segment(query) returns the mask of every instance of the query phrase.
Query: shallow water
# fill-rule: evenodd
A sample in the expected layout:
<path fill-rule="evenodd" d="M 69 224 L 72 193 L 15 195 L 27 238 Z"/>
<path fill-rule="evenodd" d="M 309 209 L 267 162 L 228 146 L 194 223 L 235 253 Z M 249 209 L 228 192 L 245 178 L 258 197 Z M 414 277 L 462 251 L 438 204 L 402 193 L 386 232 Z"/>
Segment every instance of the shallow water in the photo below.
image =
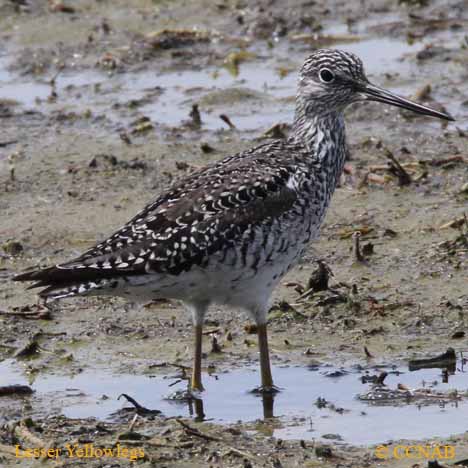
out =
<path fill-rule="evenodd" d="M 234 87 L 264 93 L 263 98 L 253 102 L 241 99 L 220 105 L 200 107 L 204 130 L 219 130 L 227 127 L 218 115 L 226 112 L 238 129 L 255 131 L 264 130 L 277 123 L 292 120 L 294 109 L 293 99 L 279 102 L 272 100 L 295 96 L 297 72 L 292 72 L 283 77 L 278 74 L 278 62 L 285 59 L 295 70 L 299 68 L 305 55 L 309 53 L 311 46 L 298 43 L 292 45 L 282 41 L 271 51 L 262 46 L 256 48 L 257 59 L 240 65 L 238 77 L 231 75 L 227 69 L 210 67 L 202 70 L 189 70 L 164 72 L 148 69 L 143 71 L 111 74 L 98 70 L 66 70 L 56 78 L 56 90 L 58 97 L 57 102 L 47 102 L 52 90 L 48 81 L 50 77 L 33 78 L 29 76 L 19 77 L 8 69 L 9 63 L 5 57 L 0 57 L 0 99 L 14 99 L 27 108 L 57 110 L 83 112 L 89 109 L 95 114 L 104 114 L 113 123 L 126 125 L 138 115 L 145 115 L 157 124 L 174 127 L 179 126 L 183 120 L 187 120 L 191 105 L 200 101 L 209 93 Z M 411 74 L 411 64 L 403 59 L 406 54 L 416 52 L 424 47 L 422 42 L 410 45 L 403 40 L 369 37 L 364 35 L 360 41 L 348 43 L 337 43 L 332 46 L 355 53 L 362 58 L 369 76 L 385 72 L 398 73 L 409 78 Z M 415 90 L 413 84 L 398 82 L 391 89 L 402 94 L 412 94 Z M 125 103 L 144 98 L 147 102 L 136 109 L 129 109 Z M 116 99 L 109 99 L 110 94 L 117 95 L 121 105 L 117 111 L 113 106 Z M 336 32 L 334 27 L 325 29 L 324 34 Z M 159 86 L 161 93 L 154 92 Z M 273 99 L 268 103 L 268 95 Z"/>
<path fill-rule="evenodd" d="M 371 385 L 362 383 L 361 378 L 367 371 L 352 369 L 338 369 L 331 367 L 321 367 L 314 370 L 300 367 L 275 367 L 274 372 L 275 378 L 282 391 L 275 396 L 272 409 L 270 402 L 248 391 L 257 383 L 258 375 L 257 369 L 249 368 L 213 375 L 204 375 L 205 390 L 202 404 L 195 405 L 166 399 L 175 391 L 186 389 L 186 383 L 178 381 L 176 376 L 113 375 L 107 372 L 91 370 L 72 376 L 38 374 L 31 386 L 36 391 L 31 400 L 33 414 L 62 414 L 71 418 L 94 417 L 103 420 L 111 420 L 117 416 L 113 413 L 129 404 L 116 400 L 120 393 L 126 393 L 147 408 L 160 410 L 166 416 L 199 416 L 202 411 L 206 420 L 220 423 L 251 422 L 261 419 L 272 411 L 274 416 L 273 435 L 285 439 L 319 439 L 328 434 L 338 434 L 343 443 L 359 445 L 378 443 L 403 438 L 425 438 L 461 433 L 468 430 L 466 419 L 468 400 L 452 401 L 441 404 L 438 399 L 420 402 L 403 400 L 370 403 L 358 399 L 358 395 L 370 391 Z M 452 388 L 464 393 L 468 388 L 468 373 L 458 371 L 449 377 L 449 383 L 442 383 L 441 369 L 426 369 L 410 372 L 401 368 L 381 368 L 369 369 L 371 374 L 377 374 L 385 369 L 389 374 L 385 382 L 393 390 L 399 382 L 412 389 L 425 387 L 444 392 Z M 16 361 L 8 360 L 0 364 L 0 386 L 28 383 Z M 320 396 L 335 406 L 319 409 L 315 403 Z M 11 406 L 15 399 L 3 397 L 0 401 L 0 415 L 2 405 Z M 341 377 L 329 376 L 337 370 L 344 371 Z"/>

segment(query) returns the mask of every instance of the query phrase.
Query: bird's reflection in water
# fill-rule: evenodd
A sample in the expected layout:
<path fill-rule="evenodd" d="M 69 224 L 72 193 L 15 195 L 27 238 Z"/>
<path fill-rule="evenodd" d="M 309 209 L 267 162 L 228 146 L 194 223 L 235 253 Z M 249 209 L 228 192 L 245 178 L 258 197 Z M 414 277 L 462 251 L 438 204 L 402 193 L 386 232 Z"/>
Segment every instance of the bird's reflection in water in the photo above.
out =
<path fill-rule="evenodd" d="M 206 415 L 204 411 L 204 403 L 202 399 L 197 396 L 197 398 L 193 397 L 187 400 L 189 412 L 189 415 L 194 418 L 195 422 L 201 422 L 206 419 Z M 275 394 L 269 393 L 260 395 L 260 400 L 261 398 L 263 409 L 263 419 L 269 419 L 274 417 L 274 402 Z"/>
<path fill-rule="evenodd" d="M 205 420 L 205 417 L 203 400 L 198 398 L 194 398 L 188 401 L 189 413 L 192 418 L 194 415 L 194 420 L 197 422 L 201 422 Z"/>
<path fill-rule="evenodd" d="M 442 369 L 441 376 L 442 374 L 442 383 L 449 383 L 449 377 L 455 374 L 456 370 L 456 363 L 453 363 Z M 461 372 L 463 372 L 463 361 L 461 367 Z"/>
<path fill-rule="evenodd" d="M 433 358 L 428 358 L 411 360 L 408 367 L 410 371 L 416 371 L 422 369 L 440 368 L 441 370 L 442 383 L 448 383 L 450 375 L 454 375 L 457 369 L 457 361 L 455 352 L 453 348 L 448 348 L 446 352 Z M 464 372 L 465 359 L 460 360 L 461 365 L 460 372 Z"/>
<path fill-rule="evenodd" d="M 266 393 L 261 396 L 261 397 L 263 405 L 263 415 L 264 419 L 274 418 L 274 402 L 275 394 L 273 393 Z"/>

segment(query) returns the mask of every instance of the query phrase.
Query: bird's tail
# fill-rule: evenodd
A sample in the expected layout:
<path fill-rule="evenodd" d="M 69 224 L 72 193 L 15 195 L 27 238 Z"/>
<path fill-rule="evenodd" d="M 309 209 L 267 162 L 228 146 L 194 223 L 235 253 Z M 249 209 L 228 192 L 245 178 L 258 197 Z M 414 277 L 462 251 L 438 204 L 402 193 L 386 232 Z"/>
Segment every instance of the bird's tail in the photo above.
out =
<path fill-rule="evenodd" d="M 39 288 L 45 288 L 38 293 L 41 298 L 53 300 L 80 295 L 84 295 L 106 287 L 113 287 L 117 286 L 117 279 L 103 277 L 96 278 L 96 273 L 87 268 L 77 269 L 60 268 L 60 266 L 52 266 L 52 267 L 36 270 L 28 271 L 15 276 L 11 279 L 22 282 L 31 281 L 35 281 L 28 289 Z"/>

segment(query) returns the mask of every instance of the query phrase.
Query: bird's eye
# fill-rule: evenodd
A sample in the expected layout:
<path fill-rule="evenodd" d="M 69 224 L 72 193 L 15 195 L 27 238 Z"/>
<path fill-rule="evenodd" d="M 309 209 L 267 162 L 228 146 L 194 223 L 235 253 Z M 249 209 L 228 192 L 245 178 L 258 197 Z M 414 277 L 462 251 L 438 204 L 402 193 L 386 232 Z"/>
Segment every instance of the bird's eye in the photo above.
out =
<path fill-rule="evenodd" d="M 326 68 L 324 68 L 319 71 L 319 77 L 321 81 L 325 83 L 329 83 L 333 81 L 335 79 L 335 75 L 328 69 Z"/>

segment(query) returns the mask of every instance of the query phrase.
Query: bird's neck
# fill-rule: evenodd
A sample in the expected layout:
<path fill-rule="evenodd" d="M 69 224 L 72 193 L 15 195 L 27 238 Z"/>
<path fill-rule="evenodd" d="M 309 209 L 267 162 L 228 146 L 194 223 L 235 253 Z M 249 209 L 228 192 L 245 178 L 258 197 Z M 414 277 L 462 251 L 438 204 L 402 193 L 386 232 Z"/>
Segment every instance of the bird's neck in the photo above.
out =
<path fill-rule="evenodd" d="M 292 140 L 305 146 L 310 152 L 310 161 L 315 167 L 318 162 L 326 175 L 329 186 L 333 191 L 339 180 L 343 170 L 346 154 L 346 144 L 344 118 L 342 113 L 338 112 L 330 112 L 319 115 L 315 114 L 308 114 L 297 108 L 291 136 Z"/>

